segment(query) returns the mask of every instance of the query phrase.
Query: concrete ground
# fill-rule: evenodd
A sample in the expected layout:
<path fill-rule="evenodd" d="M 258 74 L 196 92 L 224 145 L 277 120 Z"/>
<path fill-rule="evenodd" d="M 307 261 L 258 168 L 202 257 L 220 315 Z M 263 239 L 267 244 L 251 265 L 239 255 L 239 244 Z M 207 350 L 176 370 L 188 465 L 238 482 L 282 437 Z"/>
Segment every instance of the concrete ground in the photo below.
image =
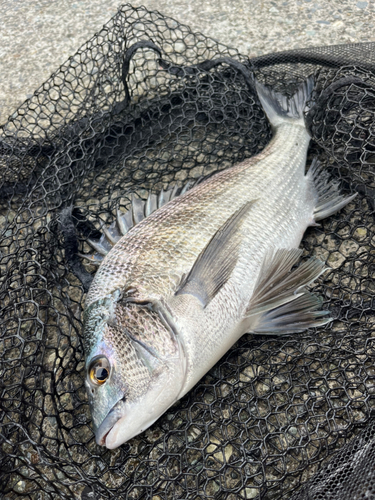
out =
<path fill-rule="evenodd" d="M 156 10 L 185 24 L 228 45 L 238 48 L 242 53 L 251 57 L 270 52 L 309 46 L 358 42 L 363 41 L 374 41 L 375 11 L 374 0 L 365 1 L 349 0 L 291 0 L 285 1 L 253 0 L 144 0 L 140 2 L 134 2 L 134 6 L 144 5 L 151 10 Z M 122 2 L 118 0 L 0 0 L 0 125 L 27 98 L 71 55 L 115 14 Z"/>

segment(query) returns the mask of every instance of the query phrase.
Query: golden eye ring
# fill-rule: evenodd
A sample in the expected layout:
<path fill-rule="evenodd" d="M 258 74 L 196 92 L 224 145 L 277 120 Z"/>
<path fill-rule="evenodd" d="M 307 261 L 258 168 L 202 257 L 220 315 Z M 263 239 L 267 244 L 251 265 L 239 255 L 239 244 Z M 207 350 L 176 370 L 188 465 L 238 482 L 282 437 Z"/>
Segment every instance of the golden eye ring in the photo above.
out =
<path fill-rule="evenodd" d="M 110 364 L 108 360 L 105 356 L 98 356 L 91 361 L 88 372 L 89 380 L 92 384 L 96 386 L 100 386 L 104 384 L 108 380 L 110 376 Z"/>

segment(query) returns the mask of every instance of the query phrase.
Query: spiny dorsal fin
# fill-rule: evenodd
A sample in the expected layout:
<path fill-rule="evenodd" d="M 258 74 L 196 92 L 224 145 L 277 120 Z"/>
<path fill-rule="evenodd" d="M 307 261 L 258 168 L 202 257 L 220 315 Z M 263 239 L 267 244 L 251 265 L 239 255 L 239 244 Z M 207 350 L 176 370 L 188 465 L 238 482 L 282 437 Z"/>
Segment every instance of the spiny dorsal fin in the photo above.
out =
<path fill-rule="evenodd" d="M 329 173 L 321 165 L 317 158 L 314 158 L 307 174 L 307 176 L 312 182 L 317 193 L 318 199 L 314 211 L 314 221 L 318 221 L 328 217 L 338 211 L 353 200 L 357 195 L 357 193 L 348 197 L 341 196 L 339 189 L 339 183 L 331 181 Z"/>
<path fill-rule="evenodd" d="M 247 203 L 230 217 L 214 235 L 206 246 L 199 255 L 188 275 L 184 276 L 175 294 L 189 294 L 194 296 L 199 299 L 204 309 L 228 280 L 237 262 L 239 249 L 242 240 L 241 235 L 240 228 L 247 213 L 255 202 L 253 201 Z"/>
<path fill-rule="evenodd" d="M 185 185 L 180 188 L 177 185 L 165 191 L 163 190 L 157 195 L 150 192 L 146 201 L 132 195 L 132 201 L 130 210 L 124 213 L 119 210 L 116 213 L 116 220 L 108 228 L 102 223 L 102 235 L 99 240 L 94 240 L 88 239 L 87 243 L 95 250 L 95 254 L 79 254 L 80 257 L 84 258 L 99 267 L 103 259 L 115 244 L 133 227 L 147 217 L 152 213 L 173 199 L 184 194 L 190 189 L 200 182 L 202 178 L 196 180 L 189 180 Z"/>

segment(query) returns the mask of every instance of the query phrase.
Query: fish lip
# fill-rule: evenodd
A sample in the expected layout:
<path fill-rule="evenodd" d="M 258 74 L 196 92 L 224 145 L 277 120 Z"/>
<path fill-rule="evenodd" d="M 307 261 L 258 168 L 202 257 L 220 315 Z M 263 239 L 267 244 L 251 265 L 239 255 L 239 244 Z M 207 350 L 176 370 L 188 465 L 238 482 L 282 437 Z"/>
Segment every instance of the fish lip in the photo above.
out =
<path fill-rule="evenodd" d="M 124 416 L 125 402 L 125 398 L 121 399 L 123 400 L 118 401 L 114 407 L 110 410 L 98 428 L 96 432 L 96 441 L 98 445 L 102 446 L 106 446 L 106 439 L 108 435 L 117 422 Z"/>

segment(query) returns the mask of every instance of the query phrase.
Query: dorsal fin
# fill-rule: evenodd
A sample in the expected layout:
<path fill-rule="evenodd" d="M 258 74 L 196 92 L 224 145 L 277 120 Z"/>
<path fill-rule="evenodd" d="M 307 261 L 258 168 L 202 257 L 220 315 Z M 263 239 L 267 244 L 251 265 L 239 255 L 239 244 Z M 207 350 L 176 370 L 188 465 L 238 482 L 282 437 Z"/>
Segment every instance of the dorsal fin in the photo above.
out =
<path fill-rule="evenodd" d="M 147 200 L 143 200 L 132 195 L 132 200 L 131 207 L 125 214 L 118 209 L 116 213 L 116 220 L 109 226 L 102 225 L 102 236 L 97 240 L 88 239 L 87 243 L 95 250 L 95 254 L 77 254 L 81 257 L 84 258 L 94 265 L 99 266 L 105 256 L 118 241 L 133 227 L 155 211 L 173 199 L 184 194 L 189 190 L 200 182 L 202 178 L 196 180 L 189 180 L 184 186 L 180 187 L 176 185 L 166 191 L 162 190 L 159 194 L 149 193 Z"/>

